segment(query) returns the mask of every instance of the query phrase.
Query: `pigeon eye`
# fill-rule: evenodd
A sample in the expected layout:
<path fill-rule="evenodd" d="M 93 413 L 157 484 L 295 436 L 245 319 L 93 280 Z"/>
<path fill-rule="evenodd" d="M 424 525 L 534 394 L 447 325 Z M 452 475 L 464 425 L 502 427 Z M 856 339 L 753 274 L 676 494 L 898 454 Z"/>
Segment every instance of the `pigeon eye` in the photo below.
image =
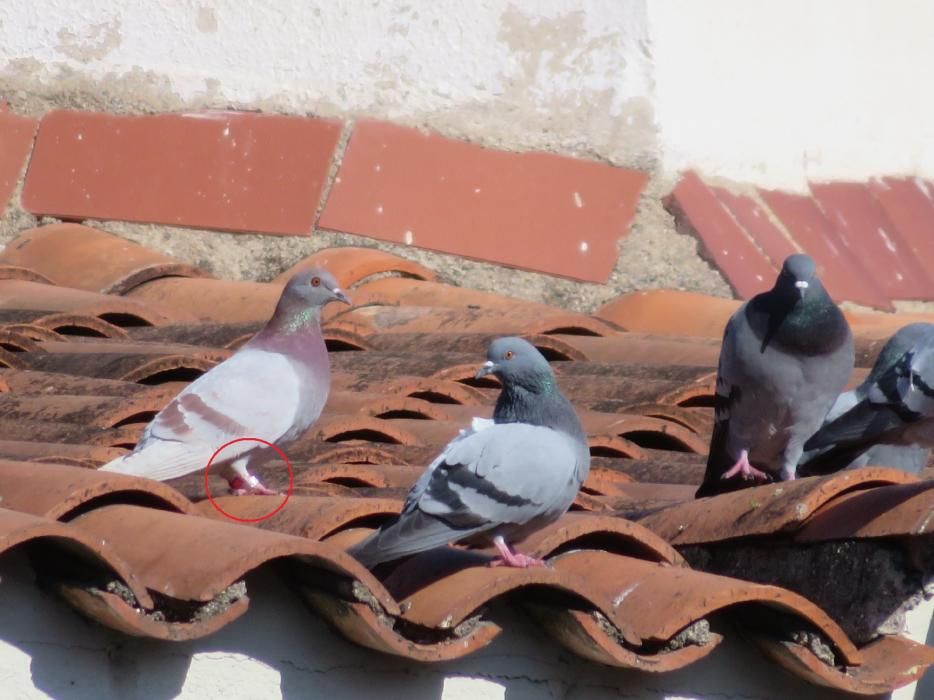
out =
<path fill-rule="evenodd" d="M 514 358 L 515 357 L 515 353 L 513 351 L 509 350 L 504 353 L 503 358 L 506 360 L 510 360 Z"/>
<path fill-rule="evenodd" d="M 316 276 L 311 279 L 310 284 L 313 287 L 319 287 L 321 283 L 321 282 L 320 278 Z"/>

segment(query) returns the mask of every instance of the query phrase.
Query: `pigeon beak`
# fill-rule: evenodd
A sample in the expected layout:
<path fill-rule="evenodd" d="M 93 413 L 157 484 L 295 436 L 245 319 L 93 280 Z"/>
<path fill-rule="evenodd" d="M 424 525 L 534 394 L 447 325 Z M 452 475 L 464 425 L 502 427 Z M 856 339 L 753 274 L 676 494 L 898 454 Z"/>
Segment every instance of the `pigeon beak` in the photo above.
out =
<path fill-rule="evenodd" d="M 332 291 L 332 293 L 335 299 L 349 305 L 353 304 L 352 303 L 349 297 L 340 289 L 335 287 Z"/>
<path fill-rule="evenodd" d="M 479 379 L 488 375 L 494 372 L 496 368 L 495 364 L 491 361 L 486 361 L 480 368 L 475 375 L 475 379 Z"/>
<path fill-rule="evenodd" d="M 798 289 L 800 297 L 803 300 L 809 286 L 808 282 L 804 280 L 800 280 L 795 282 L 795 287 Z"/>

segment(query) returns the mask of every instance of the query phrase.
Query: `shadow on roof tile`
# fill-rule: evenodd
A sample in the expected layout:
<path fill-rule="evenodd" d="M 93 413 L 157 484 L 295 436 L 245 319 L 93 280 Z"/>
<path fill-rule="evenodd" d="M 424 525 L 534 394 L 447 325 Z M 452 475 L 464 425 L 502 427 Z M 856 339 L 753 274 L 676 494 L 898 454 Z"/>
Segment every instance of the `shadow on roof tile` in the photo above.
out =
<path fill-rule="evenodd" d="M 0 280 L 20 280 L 48 284 L 54 284 L 51 280 L 35 271 L 21 266 L 5 264 L 0 264 Z M 7 246 L 11 245 L 8 242 Z"/>
<path fill-rule="evenodd" d="M 740 297 L 747 299 L 770 288 L 774 281 L 777 271 L 715 195 L 694 171 L 686 171 L 665 201 L 666 209 L 673 214 L 678 228 L 697 237 L 703 244 L 702 248 L 720 270 Z"/>
<path fill-rule="evenodd" d="M 77 530 L 69 525 L 30 514 L 0 507 L 0 553 L 5 552 L 23 543 L 39 541 L 51 541 L 58 544 L 64 544 L 66 548 L 76 548 L 93 561 L 114 572 L 128 587 L 136 599 L 150 606 L 154 603 L 144 584 L 139 581 L 130 563 L 124 561 L 108 542 Z"/>

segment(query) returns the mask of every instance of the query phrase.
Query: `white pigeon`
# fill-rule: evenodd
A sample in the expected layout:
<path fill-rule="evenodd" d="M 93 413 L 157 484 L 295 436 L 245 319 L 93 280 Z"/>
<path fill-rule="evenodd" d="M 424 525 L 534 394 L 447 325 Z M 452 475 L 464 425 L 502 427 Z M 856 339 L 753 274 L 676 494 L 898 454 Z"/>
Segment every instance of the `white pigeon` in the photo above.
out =
<path fill-rule="evenodd" d="M 332 301 L 350 302 L 332 275 L 322 268 L 297 272 L 285 286 L 274 313 L 263 329 L 231 356 L 188 385 L 148 424 L 133 451 L 102 466 L 101 470 L 141 476 L 160 481 L 172 479 L 206 468 L 215 451 L 237 438 L 258 438 L 272 443 L 284 451 L 318 419 L 327 399 L 330 386 L 330 369 L 327 351 L 320 329 L 321 307 Z M 227 479 L 233 494 L 273 494 L 248 469 L 275 456 L 275 451 L 252 439 L 226 447 L 211 466 Z"/>

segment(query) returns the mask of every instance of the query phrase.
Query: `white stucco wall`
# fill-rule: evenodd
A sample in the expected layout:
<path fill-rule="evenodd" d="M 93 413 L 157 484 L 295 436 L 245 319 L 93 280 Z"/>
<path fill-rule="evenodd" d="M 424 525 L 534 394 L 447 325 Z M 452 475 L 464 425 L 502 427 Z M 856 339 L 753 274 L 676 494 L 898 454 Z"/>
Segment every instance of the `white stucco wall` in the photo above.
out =
<path fill-rule="evenodd" d="M 667 0 L 649 3 L 650 33 L 654 47 L 655 111 L 662 133 L 665 169 L 675 170 L 690 166 L 733 178 L 782 185 L 798 185 L 804 175 L 814 179 L 862 178 L 883 173 L 934 174 L 934 92 L 923 87 L 934 82 L 933 4 L 924 0 L 888 3 L 877 0 L 789 0 L 777 2 Z"/>
<path fill-rule="evenodd" d="M 209 638 L 189 643 L 156 642 L 126 637 L 85 621 L 62 602 L 38 592 L 24 558 L 15 554 L 0 558 L 0 687 L 4 698 L 27 700 L 54 698 L 58 700 L 260 700 L 296 698 L 323 700 L 374 698 L 381 700 L 540 700 L 547 697 L 568 700 L 617 700 L 624 697 L 645 700 L 717 700 L 734 696 L 754 700 L 843 700 L 847 696 L 801 681 L 760 656 L 750 645 L 735 638 L 726 642 L 709 657 L 678 672 L 659 675 L 616 669 L 589 663 L 551 642 L 537 627 L 507 610 L 496 611 L 507 631 L 485 649 L 456 662 L 422 665 L 359 648 L 330 632 L 324 623 L 301 605 L 293 593 L 272 574 L 261 574 L 247 580 L 252 606 L 243 617 Z M 910 692 L 899 700 L 921 700 L 927 696 Z"/>
<path fill-rule="evenodd" d="M 926 89 L 934 72 L 934 6 L 926 0 L 831 0 L 770 3 L 741 0 L 479 0 L 475 2 L 398 0 L 175 0 L 168 4 L 140 0 L 11 0 L 0 4 L 0 92 L 33 87 L 74 97 L 76 89 L 121 97 L 129 92 L 131 106 L 240 105 L 342 116 L 368 114 L 431 127 L 501 146 L 551 148 L 674 172 L 692 165 L 712 174 L 769 185 L 800 186 L 806 178 L 861 178 L 878 173 L 934 174 L 934 92 Z"/>

